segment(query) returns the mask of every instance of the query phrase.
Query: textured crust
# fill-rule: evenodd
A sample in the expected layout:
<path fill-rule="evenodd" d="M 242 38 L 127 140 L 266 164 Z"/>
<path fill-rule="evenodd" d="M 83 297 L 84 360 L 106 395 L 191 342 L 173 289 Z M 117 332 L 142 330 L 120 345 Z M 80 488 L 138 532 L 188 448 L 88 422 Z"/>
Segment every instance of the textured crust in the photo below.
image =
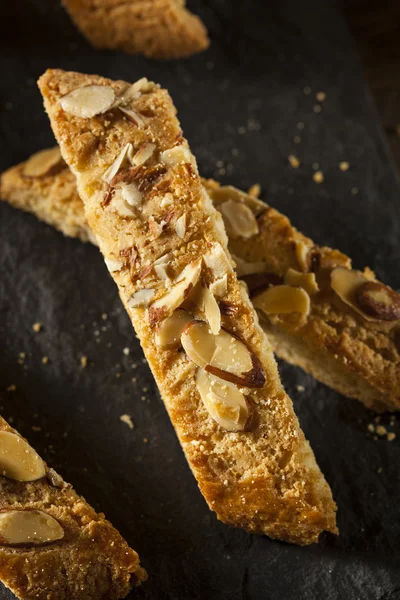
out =
<path fill-rule="evenodd" d="M 400 359 L 395 330 L 376 330 L 376 326 L 365 320 L 343 303 L 327 289 L 324 293 L 311 297 L 311 313 L 305 326 L 294 331 L 284 320 L 269 321 L 261 314 L 261 324 L 267 333 L 274 352 L 281 358 L 304 369 L 317 379 L 348 397 L 360 400 L 368 407 L 377 411 L 400 410 Z M 82 202 L 77 195 L 75 178 L 68 170 L 65 164 L 62 172 L 44 177 L 38 182 L 21 176 L 25 162 L 6 171 L 1 177 L 1 197 L 15 206 L 32 212 L 46 222 L 53 225 L 67 235 L 87 239 L 91 234 L 85 216 Z M 328 248 L 320 248 L 296 230 L 282 214 L 269 208 L 266 204 L 230 187 L 220 187 L 215 181 L 203 181 L 211 197 L 218 208 L 218 190 L 223 190 L 225 200 L 232 191 L 232 198 L 240 198 L 257 213 L 264 211 L 259 234 L 250 240 L 230 240 L 229 247 L 234 254 L 245 260 L 266 262 L 269 271 L 281 275 L 290 267 L 298 269 L 299 265 L 294 250 L 294 243 L 301 242 L 324 256 L 351 266 L 350 258 Z M 67 179 L 69 184 L 63 188 L 66 195 L 59 195 L 60 184 Z"/>
<path fill-rule="evenodd" d="M 140 567 L 137 553 L 130 548 L 118 532 L 105 518 L 103 514 L 96 513 L 93 508 L 53 471 L 46 466 L 46 477 L 34 482 L 22 483 L 0 476 L 0 510 L 29 508 L 42 510 L 54 517 L 64 528 L 64 537 L 61 541 L 42 546 L 30 547 L 0 547 L 0 579 L 17 597 L 26 600 L 109 600 L 115 600 L 126 597 L 132 587 L 147 579 L 147 573 Z M 0 416 L 0 431 L 16 432 Z"/>
<path fill-rule="evenodd" d="M 156 145 L 159 152 L 181 143 L 186 148 L 172 102 L 167 92 L 155 86 L 132 103 L 132 108 L 144 117 L 145 124 L 140 129 L 115 110 L 86 121 L 70 116 L 62 110 L 58 101 L 61 96 L 82 85 L 98 84 L 112 86 L 118 94 L 129 84 L 96 77 L 50 70 L 39 81 L 49 117 L 64 158 L 77 177 L 79 193 L 84 202 L 87 218 L 105 258 L 114 258 L 134 241 L 139 255 L 129 268 L 113 273 L 122 300 L 131 318 L 191 468 L 209 505 L 224 522 L 295 543 L 306 544 L 316 541 L 322 530 L 336 532 L 335 509 L 330 490 L 319 469 L 294 413 L 291 401 L 283 390 L 269 342 L 259 326 L 255 311 L 233 272 L 229 274 L 226 301 L 238 307 L 235 317 L 224 317 L 223 326 L 234 331 L 260 359 L 268 378 L 263 389 L 251 390 L 251 399 L 256 411 L 256 423 L 250 432 L 229 433 L 218 426 L 209 416 L 198 394 L 195 383 L 196 367 L 180 351 L 158 348 L 155 344 L 155 330 L 150 325 L 145 308 L 129 308 L 128 301 L 137 290 L 149 287 L 156 289 L 154 300 L 163 295 L 165 285 L 146 269 L 154 260 L 167 252 L 171 254 L 170 267 L 176 277 L 187 264 L 201 257 L 217 242 L 226 248 L 227 240 L 221 219 L 204 191 L 193 163 L 183 163 L 168 169 L 161 182 L 164 192 L 167 187 L 173 200 L 168 226 L 160 237 L 153 239 L 149 219 L 161 220 L 166 214 L 154 189 L 147 195 L 141 211 L 130 218 L 123 218 L 113 209 L 112 202 L 106 206 L 103 202 L 107 187 L 101 176 L 128 141 L 137 149 L 150 140 Z M 188 218 L 184 240 L 174 234 L 174 225 L 184 212 Z"/>
<path fill-rule="evenodd" d="M 185 8 L 185 3 L 181 0 L 130 0 L 126 1 L 116 0 L 62 0 L 65 6 L 77 26 L 94 47 L 123 51 L 134 54 L 142 54 L 150 58 L 168 59 L 189 56 L 204 50 L 208 47 L 209 42 L 206 28 L 200 19 Z"/>

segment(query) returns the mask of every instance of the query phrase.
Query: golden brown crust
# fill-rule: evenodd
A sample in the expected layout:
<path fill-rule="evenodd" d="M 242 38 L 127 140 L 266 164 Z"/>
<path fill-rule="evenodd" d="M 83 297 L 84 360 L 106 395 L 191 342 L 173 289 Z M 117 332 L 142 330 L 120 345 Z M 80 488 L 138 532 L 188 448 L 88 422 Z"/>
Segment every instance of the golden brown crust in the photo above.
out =
<path fill-rule="evenodd" d="M 205 50 L 209 44 L 207 31 L 201 20 L 187 9 L 184 2 L 180 0 L 147 0 L 143 1 L 133 0 L 123 2 L 119 0 L 62 0 L 65 6 L 77 26 L 89 41 L 96 47 L 123 51 L 134 54 L 142 54 L 150 58 L 168 59 L 185 57 Z"/>
<path fill-rule="evenodd" d="M 224 522 L 299 544 L 313 543 L 323 529 L 335 532 L 335 507 L 330 490 L 317 466 L 312 452 L 300 428 L 290 400 L 283 390 L 269 343 L 258 324 L 255 311 L 233 272 L 229 271 L 226 301 L 236 306 L 235 316 L 223 316 L 223 326 L 233 331 L 261 360 L 267 379 L 264 388 L 247 390 L 257 416 L 251 432 L 226 432 L 211 419 L 197 392 L 195 382 L 196 367 L 181 351 L 159 348 L 155 342 L 155 329 L 150 325 L 146 310 L 129 304 L 137 290 L 151 288 L 156 291 L 152 303 L 165 295 L 165 283 L 148 270 L 156 259 L 168 252 L 172 281 L 187 264 L 193 264 L 218 243 L 225 249 L 227 241 L 221 221 L 204 191 L 194 161 L 183 138 L 171 99 L 166 91 L 152 86 L 129 106 L 144 119 L 140 128 L 115 110 L 88 120 L 74 117 L 62 110 L 59 99 L 74 89 L 92 84 L 112 87 L 117 94 L 123 93 L 128 84 L 98 77 L 49 70 L 39 81 L 49 116 L 64 158 L 75 174 L 89 224 L 106 259 L 115 260 L 135 243 L 135 258 L 128 267 L 112 273 L 123 301 L 138 335 L 191 468 L 209 505 Z M 134 151 L 151 141 L 157 149 L 149 164 L 149 170 L 162 161 L 160 153 L 178 144 L 187 154 L 187 160 L 168 167 L 165 174 L 145 193 L 143 205 L 129 217 L 121 217 L 116 199 L 104 202 L 109 188 L 101 177 L 128 142 L 133 144 Z M 176 223 L 184 214 L 187 220 L 184 236 L 175 234 Z M 167 222 L 161 235 L 155 235 L 149 223 Z M 164 201 L 168 193 L 170 204 L 167 211 L 172 215 L 167 219 Z M 210 274 L 206 269 L 203 275 L 205 285 L 209 283 Z M 228 254 L 224 252 L 229 265 L 234 266 Z"/>
<path fill-rule="evenodd" d="M 398 410 L 400 393 L 398 388 L 399 370 L 398 342 L 395 330 L 376 332 L 376 325 L 372 326 L 345 305 L 330 292 L 311 297 L 311 311 L 306 326 L 294 331 L 285 320 L 275 319 L 274 323 L 261 315 L 261 324 L 266 331 L 274 351 L 282 358 L 304 369 L 316 378 L 346 396 L 360 400 L 368 407 L 378 411 Z M 86 240 L 92 235 L 85 217 L 82 203 L 77 193 L 75 177 L 69 172 L 68 176 L 64 171 L 44 177 L 39 181 L 21 176 L 25 162 L 6 171 L 1 178 L 1 197 L 18 208 L 29 211 L 66 234 Z M 295 243 L 302 243 L 332 262 L 351 266 L 350 259 L 338 251 L 319 247 L 291 226 L 290 222 L 280 213 L 236 190 L 245 202 L 257 212 L 264 211 L 259 234 L 252 240 L 230 240 L 230 248 L 234 254 L 248 261 L 265 261 L 268 271 L 277 275 L 277 283 L 288 268 L 300 269 L 295 250 Z M 219 183 L 203 180 L 217 207 L 219 202 L 213 190 L 219 190 Z M 224 199 L 232 188 L 224 187 Z M 256 274 L 253 279 L 261 280 Z M 270 280 L 269 274 L 263 279 Z"/>
<path fill-rule="evenodd" d="M 118 532 L 102 514 L 98 513 L 51 469 L 46 466 L 46 476 L 36 481 L 20 482 L 0 476 L 0 511 L 12 509 L 30 509 L 41 510 L 55 518 L 65 531 L 63 539 L 46 545 L 11 547 L 0 545 L 0 579 L 19 598 L 27 600 L 116 600 L 126 597 L 131 588 L 147 578 L 147 574 L 140 565 L 137 553 L 129 547 Z M 0 416 L 0 431 L 16 432 Z"/>

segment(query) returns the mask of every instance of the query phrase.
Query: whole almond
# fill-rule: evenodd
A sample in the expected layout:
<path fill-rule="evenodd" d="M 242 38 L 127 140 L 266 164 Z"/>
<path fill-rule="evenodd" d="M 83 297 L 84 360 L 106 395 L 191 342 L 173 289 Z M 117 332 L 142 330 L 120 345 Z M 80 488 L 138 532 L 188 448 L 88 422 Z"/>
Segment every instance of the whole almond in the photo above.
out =
<path fill-rule="evenodd" d="M 394 321 L 400 319 L 400 295 L 392 289 L 379 282 L 371 281 L 360 286 L 356 293 L 357 301 L 362 309 L 369 315 L 378 319 L 389 321 Z"/>

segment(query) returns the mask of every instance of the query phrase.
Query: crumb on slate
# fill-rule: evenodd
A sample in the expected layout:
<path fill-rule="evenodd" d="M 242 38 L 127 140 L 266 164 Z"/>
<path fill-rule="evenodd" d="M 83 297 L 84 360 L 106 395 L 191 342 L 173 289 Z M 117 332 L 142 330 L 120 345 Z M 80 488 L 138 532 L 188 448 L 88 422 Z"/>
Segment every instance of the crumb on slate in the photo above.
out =
<path fill-rule="evenodd" d="M 339 164 L 339 169 L 344 172 L 346 172 L 350 167 L 350 166 L 349 162 L 345 161 L 341 161 Z"/>
<path fill-rule="evenodd" d="M 47 364 L 49 363 L 49 357 L 47 356 L 43 356 L 41 360 L 42 364 L 46 365 Z"/>
<path fill-rule="evenodd" d="M 124 414 L 120 416 L 120 421 L 128 425 L 129 428 L 132 429 L 134 428 L 134 425 L 131 418 L 128 414 Z"/>
<path fill-rule="evenodd" d="M 396 438 L 396 434 L 394 432 L 391 432 L 387 433 L 387 439 L 390 443 L 392 441 Z"/>
<path fill-rule="evenodd" d="M 326 100 L 327 94 L 325 92 L 321 91 L 316 93 L 316 98 L 318 102 L 324 102 Z"/>
<path fill-rule="evenodd" d="M 84 355 L 80 357 L 80 362 L 82 370 L 83 369 L 87 367 L 88 361 L 88 357 Z"/>
<path fill-rule="evenodd" d="M 42 324 L 39 322 L 35 322 L 32 326 L 33 331 L 37 333 L 41 331 L 42 327 Z"/>
<path fill-rule="evenodd" d="M 291 154 L 288 157 L 288 161 L 291 167 L 296 168 L 297 168 L 301 165 L 300 161 L 295 155 Z"/>
<path fill-rule="evenodd" d="M 297 391 L 302 392 L 306 391 L 305 390 L 305 387 L 304 386 L 299 384 L 299 385 L 296 386 Z"/>
<path fill-rule="evenodd" d="M 261 193 L 261 186 L 257 183 L 255 184 L 254 184 L 249 188 L 248 193 L 251 196 L 257 198 L 259 198 Z"/>
<path fill-rule="evenodd" d="M 128 356 L 130 353 L 130 349 L 127 347 L 126 346 L 123 350 L 123 354 L 126 356 Z"/>
<path fill-rule="evenodd" d="M 323 172 L 319 170 L 320 171 L 316 171 L 313 175 L 313 179 L 316 183 L 320 184 L 324 182 L 324 176 Z"/>
<path fill-rule="evenodd" d="M 12 392 L 16 391 L 17 388 L 15 384 L 12 384 L 8 386 L 7 389 L 8 392 Z"/>

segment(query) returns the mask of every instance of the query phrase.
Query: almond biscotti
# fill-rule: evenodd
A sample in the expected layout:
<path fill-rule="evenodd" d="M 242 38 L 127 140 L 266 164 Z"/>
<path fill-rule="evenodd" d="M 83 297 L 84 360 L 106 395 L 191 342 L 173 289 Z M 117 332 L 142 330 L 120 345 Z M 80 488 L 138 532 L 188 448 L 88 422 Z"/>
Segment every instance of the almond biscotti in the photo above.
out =
<path fill-rule="evenodd" d="M 229 237 L 229 247 L 235 259 L 237 275 L 249 285 L 250 296 L 260 312 L 261 324 L 266 331 L 274 351 L 282 358 L 303 368 L 317 379 L 347 396 L 360 400 L 368 407 L 377 411 L 400 410 L 400 329 L 399 296 L 388 291 L 392 309 L 384 318 L 374 318 L 355 300 L 352 304 L 351 297 L 344 298 L 340 290 L 340 277 L 351 277 L 357 286 L 366 279 L 375 281 L 373 273 L 367 268 L 362 276 L 351 270 L 351 260 L 336 250 L 318 246 L 295 229 L 285 216 L 262 202 L 230 186 L 222 186 L 211 180 L 202 180 L 214 204 L 221 211 Z M 41 153 L 37 153 L 26 162 L 8 170 L 1 176 L 1 196 L 17 207 L 33 212 L 68 235 L 75 235 L 75 226 L 81 240 L 91 235 L 76 188 L 76 181 L 65 165 L 56 175 L 52 173 L 48 163 L 40 161 Z M 25 173 L 33 159 L 41 165 L 37 180 Z M 59 198 L 59 182 L 69 182 L 62 187 L 64 194 Z M 377 282 L 379 290 L 388 290 L 387 286 Z M 336 279 L 339 275 L 339 289 Z"/>
<path fill-rule="evenodd" d="M 144 79 L 131 85 L 94 76 L 50 70 L 38 82 L 64 159 L 77 177 L 78 189 L 85 206 L 86 216 L 138 335 L 191 468 L 209 505 L 224 522 L 295 543 L 306 544 L 316 541 L 322 529 L 335 532 L 335 507 L 330 490 L 301 431 L 290 400 L 282 388 L 272 351 L 245 290 L 235 276 L 222 221 L 201 185 L 195 161 L 179 127 L 174 106 L 167 92 Z"/>
<path fill-rule="evenodd" d="M 81 497 L 52 469 L 48 467 L 26 440 L 22 437 L 0 417 L 0 580 L 19 598 L 27 600 L 116 600 L 126 597 L 133 586 L 138 585 L 148 577 L 140 565 L 138 556 L 105 518 L 99 514 Z"/>
<path fill-rule="evenodd" d="M 184 0 L 124 0 L 62 0 L 65 6 L 76 25 L 94 47 L 104 49 L 119 50 L 134 54 L 142 54 L 150 58 L 168 59 L 185 57 L 204 50 L 209 46 L 207 31 L 202 21 L 186 8 Z"/>

